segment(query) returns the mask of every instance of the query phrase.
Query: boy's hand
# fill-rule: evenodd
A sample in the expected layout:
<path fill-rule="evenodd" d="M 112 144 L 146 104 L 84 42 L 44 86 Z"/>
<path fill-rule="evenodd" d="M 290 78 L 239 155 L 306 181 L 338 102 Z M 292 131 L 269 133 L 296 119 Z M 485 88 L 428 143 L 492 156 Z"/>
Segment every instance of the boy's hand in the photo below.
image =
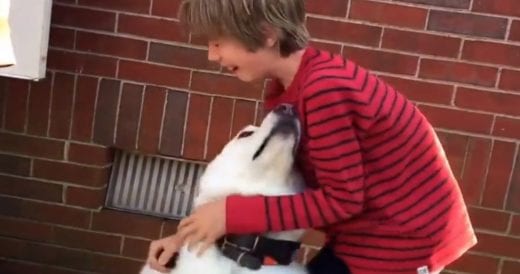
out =
<path fill-rule="evenodd" d="M 181 246 L 182 242 L 180 238 L 177 234 L 157 240 L 151 242 L 148 255 L 147 262 L 150 267 L 155 270 L 161 272 L 166 273 L 170 271 L 166 266 L 175 253 L 177 253 Z"/>
<path fill-rule="evenodd" d="M 178 227 L 178 235 L 188 246 L 191 251 L 193 247 L 200 242 L 203 245 L 199 246 L 198 254 L 199 256 L 208 248 L 213 244 L 221 237 L 225 235 L 226 226 L 226 204 L 225 199 L 215 201 L 206 203 L 200 206 L 188 217 L 181 221 Z"/>

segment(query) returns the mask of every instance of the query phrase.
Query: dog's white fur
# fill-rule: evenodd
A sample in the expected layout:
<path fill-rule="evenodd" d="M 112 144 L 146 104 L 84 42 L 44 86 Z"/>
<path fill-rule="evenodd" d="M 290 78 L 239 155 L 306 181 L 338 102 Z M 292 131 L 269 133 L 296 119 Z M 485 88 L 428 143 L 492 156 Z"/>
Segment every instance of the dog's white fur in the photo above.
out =
<path fill-rule="evenodd" d="M 200 205 L 232 194 L 251 195 L 279 195 L 296 193 L 303 190 L 303 182 L 300 176 L 293 168 L 293 149 L 297 142 L 299 131 L 295 134 L 275 134 L 270 137 L 262 153 L 253 161 L 253 156 L 281 118 L 278 114 L 270 112 L 259 127 L 247 126 L 225 146 L 219 155 L 209 163 L 199 182 L 199 192 L 194 201 L 195 208 Z M 195 256 L 197 250 L 188 251 L 186 247 L 181 248 L 175 267 L 169 274 L 287 274 L 301 274 L 306 273 L 304 267 L 295 262 L 288 266 L 264 266 L 260 269 L 255 271 L 242 267 L 235 262 L 222 255 L 216 246 L 212 246 L 199 257 Z M 297 241 L 302 235 L 303 230 L 275 233 L 269 233 L 265 235 L 272 238 Z M 159 274 L 145 265 L 140 274 Z M 243 138 L 238 138 L 239 134 L 246 131 L 252 131 L 253 135 Z"/>

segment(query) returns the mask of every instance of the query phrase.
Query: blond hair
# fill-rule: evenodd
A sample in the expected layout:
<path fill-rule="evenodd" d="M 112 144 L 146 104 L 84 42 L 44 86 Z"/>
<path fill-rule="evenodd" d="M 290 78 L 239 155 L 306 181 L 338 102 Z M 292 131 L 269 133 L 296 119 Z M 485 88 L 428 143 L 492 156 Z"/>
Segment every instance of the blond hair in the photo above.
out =
<path fill-rule="evenodd" d="M 211 37 L 225 35 L 233 37 L 243 43 L 249 50 L 254 51 L 264 46 L 266 38 L 265 25 L 271 26 L 277 31 L 280 54 L 286 56 L 306 46 L 309 38 L 308 32 L 305 26 L 305 15 L 304 0 L 183 0 L 179 10 L 179 18 L 194 34 L 203 35 Z"/>

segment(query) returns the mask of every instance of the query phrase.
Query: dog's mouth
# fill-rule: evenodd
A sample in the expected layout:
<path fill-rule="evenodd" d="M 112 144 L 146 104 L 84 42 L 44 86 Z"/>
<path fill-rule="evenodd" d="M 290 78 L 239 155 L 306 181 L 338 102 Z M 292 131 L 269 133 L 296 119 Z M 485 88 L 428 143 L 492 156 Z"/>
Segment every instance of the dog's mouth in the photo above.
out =
<path fill-rule="evenodd" d="M 263 151 L 271 139 L 275 136 L 280 136 L 286 138 L 294 138 L 294 141 L 292 151 L 293 156 L 296 154 L 300 140 L 300 136 L 301 132 L 300 125 L 297 117 L 295 113 L 291 111 L 290 112 L 286 111 L 282 112 L 276 110 L 272 112 L 277 116 L 277 120 L 273 127 L 260 146 L 253 156 L 254 161 Z"/>

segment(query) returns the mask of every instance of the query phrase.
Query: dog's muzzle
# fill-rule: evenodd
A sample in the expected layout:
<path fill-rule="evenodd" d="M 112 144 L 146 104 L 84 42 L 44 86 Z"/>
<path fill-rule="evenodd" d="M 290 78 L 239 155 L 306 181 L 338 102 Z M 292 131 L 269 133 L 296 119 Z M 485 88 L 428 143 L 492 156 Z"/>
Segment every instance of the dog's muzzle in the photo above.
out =
<path fill-rule="evenodd" d="M 281 104 L 274 108 L 273 112 L 278 118 L 278 119 L 272 130 L 270 134 L 271 136 L 276 134 L 287 135 L 295 135 L 295 147 L 298 145 L 300 137 L 301 131 L 299 122 L 298 117 L 292 105 L 288 104 Z"/>
<path fill-rule="evenodd" d="M 301 247 L 299 242 L 272 239 L 257 235 L 227 235 L 220 239 L 217 243 L 224 256 L 225 256 L 236 262 L 241 266 L 253 270 L 258 270 L 264 265 L 289 265 L 293 260 L 297 250 Z"/>

